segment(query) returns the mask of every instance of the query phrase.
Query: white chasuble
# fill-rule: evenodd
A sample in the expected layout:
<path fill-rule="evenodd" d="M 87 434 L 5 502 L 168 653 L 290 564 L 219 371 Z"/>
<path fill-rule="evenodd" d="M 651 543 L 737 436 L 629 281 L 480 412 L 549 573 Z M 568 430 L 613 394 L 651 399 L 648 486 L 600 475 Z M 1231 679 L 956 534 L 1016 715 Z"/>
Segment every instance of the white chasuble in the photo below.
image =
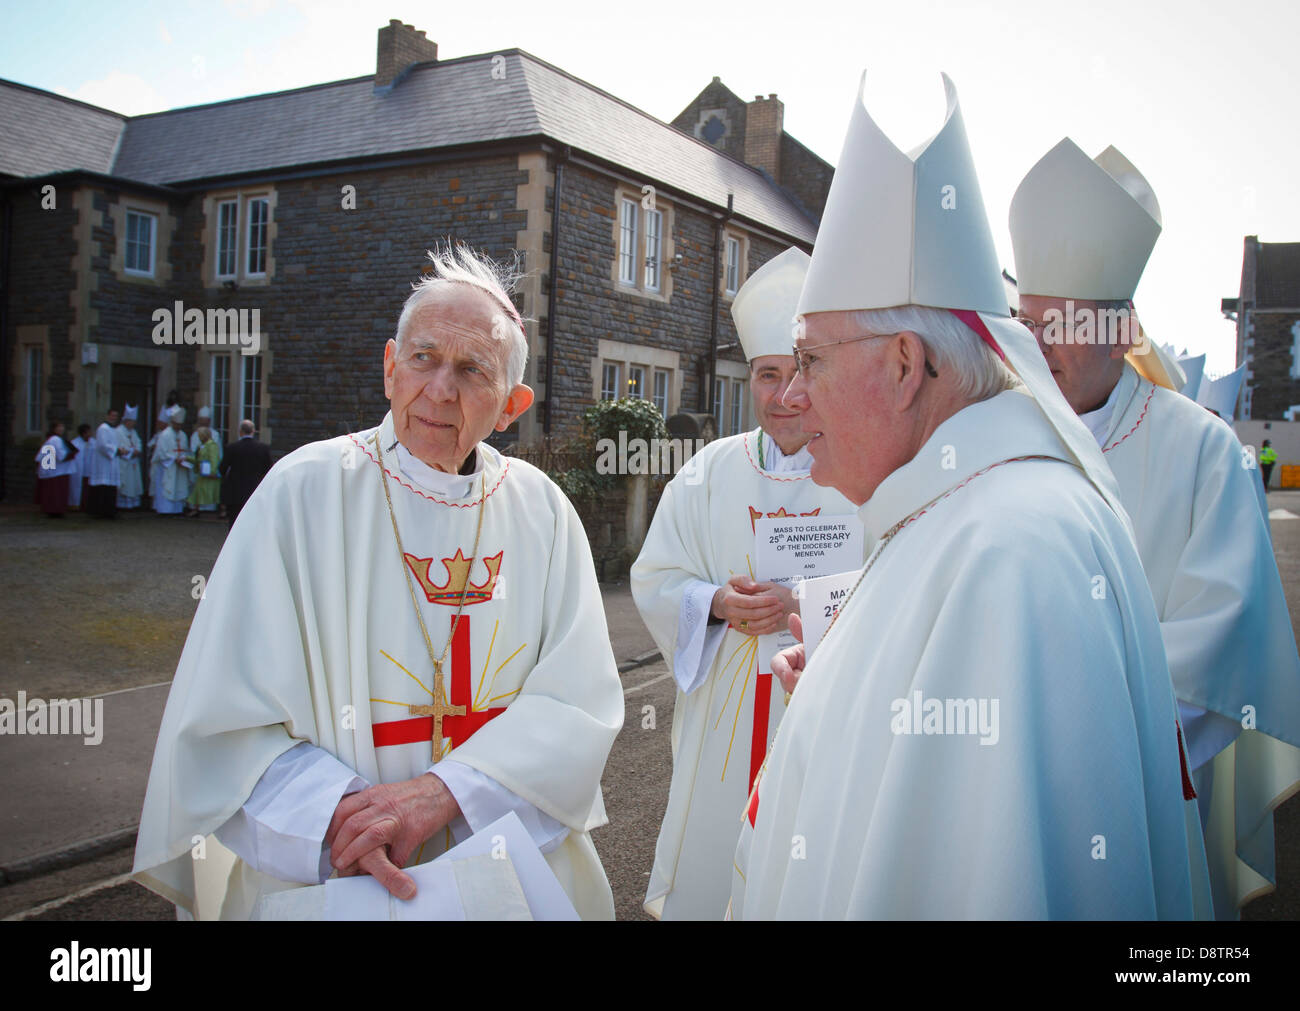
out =
<path fill-rule="evenodd" d="M 1203 824 L 1216 918 L 1234 919 L 1248 899 L 1272 890 L 1275 883 L 1273 809 L 1300 788 L 1300 661 L 1272 546 L 1262 482 L 1253 454 L 1245 452 L 1231 428 L 1195 402 L 1142 379 L 1128 364 L 1114 392 L 1112 418 L 1098 439 L 1134 525 L 1139 551 L 1159 616 L 1175 694 L 1184 708 L 1184 725 Z"/>
<path fill-rule="evenodd" d="M 721 919 L 725 913 L 738 824 L 752 782 L 786 708 L 784 692 L 769 669 L 760 669 L 759 639 L 720 623 L 705 629 L 713 589 L 737 574 L 754 575 L 754 521 L 760 517 L 852 515 L 856 508 L 836 490 L 815 485 L 806 470 L 760 470 L 757 431 L 711 442 L 666 487 L 629 580 L 639 611 L 679 683 L 672 724 L 673 775 L 645 903 L 646 911 L 665 919 Z M 773 442 L 765 437 L 765 464 L 772 462 Z"/>
<path fill-rule="evenodd" d="M 159 734 L 136 852 L 137 879 L 201 918 L 246 918 L 262 893 L 298 886 L 251 869 L 210 835 L 240 809 L 274 759 L 302 740 L 323 748 L 370 783 L 392 783 L 429 771 L 433 717 L 408 710 L 433 702 L 434 672 L 403 571 L 409 572 L 436 657 L 445 651 L 443 704 L 464 707 L 463 715 L 444 716 L 442 755 L 483 774 L 571 830 L 546 858 L 581 916 L 612 918 L 612 894 L 588 832 L 607 823 L 599 783 L 608 752 L 622 723 L 623 700 L 587 539 L 569 501 L 538 469 L 479 444 L 482 467 L 462 497 L 442 499 L 409 483 L 397 467 L 391 414 L 379 428 L 391 498 L 406 557 L 399 557 L 370 431 L 305 446 L 281 460 L 250 498 L 216 562 L 185 646 Z M 412 859 L 425 863 L 450 848 L 451 832 L 442 829 Z M 482 532 L 474 550 L 483 492 Z"/>
<path fill-rule="evenodd" d="M 155 451 L 155 467 L 160 477 L 159 485 L 153 490 L 155 510 L 161 513 L 173 513 L 180 512 L 192 486 L 193 459 L 189 449 L 188 439 L 183 431 L 170 426 L 159 435 Z M 184 466 L 187 461 L 191 466 Z"/>
<path fill-rule="evenodd" d="M 740 826 L 730 912 L 737 918 L 1191 918 L 1194 873 L 1204 874 L 1204 858 L 1190 855 L 1176 713 L 1158 623 L 1136 551 L 1122 519 L 1095 490 L 1027 394 L 1014 389 L 959 412 L 941 425 L 911 461 L 888 476 L 858 513 L 875 548 L 859 584 L 807 665 Z"/>
<path fill-rule="evenodd" d="M 130 450 L 130 455 L 121 457 L 119 461 L 120 481 L 118 496 L 118 507 L 136 508 L 143 493 L 143 482 L 141 464 L 143 445 L 138 433 L 122 424 L 117 430 L 120 447 Z"/>

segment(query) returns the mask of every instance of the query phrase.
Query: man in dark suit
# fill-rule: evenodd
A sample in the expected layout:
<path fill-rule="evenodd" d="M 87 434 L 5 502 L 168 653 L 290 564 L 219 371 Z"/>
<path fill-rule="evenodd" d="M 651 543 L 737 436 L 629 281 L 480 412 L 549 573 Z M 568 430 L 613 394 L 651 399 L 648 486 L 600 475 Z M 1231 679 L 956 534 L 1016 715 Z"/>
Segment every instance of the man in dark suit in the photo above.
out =
<path fill-rule="evenodd" d="M 233 526 L 239 512 L 272 466 L 269 447 L 255 439 L 255 428 L 251 420 L 242 420 L 239 428 L 240 438 L 226 446 L 218 470 L 222 478 L 222 501 L 227 507 L 227 517 L 229 525 Z"/>

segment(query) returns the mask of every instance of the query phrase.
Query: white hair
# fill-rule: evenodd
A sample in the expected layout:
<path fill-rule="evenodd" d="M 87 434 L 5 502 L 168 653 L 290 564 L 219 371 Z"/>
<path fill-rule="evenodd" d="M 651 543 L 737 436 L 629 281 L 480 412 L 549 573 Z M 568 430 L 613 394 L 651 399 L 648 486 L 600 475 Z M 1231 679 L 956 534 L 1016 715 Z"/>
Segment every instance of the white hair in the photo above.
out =
<path fill-rule="evenodd" d="M 510 299 L 523 275 L 518 268 L 518 253 L 509 264 L 499 263 L 461 243 L 443 245 L 427 252 L 433 268 L 421 280 L 412 284 L 413 291 L 404 304 L 397 326 L 395 337 L 399 352 L 411 317 L 427 299 L 447 284 L 469 284 L 486 293 L 502 310 L 493 320 L 492 336 L 509 341 L 506 363 L 507 390 L 523 382 L 529 346 L 523 328 L 524 321 Z"/>
<path fill-rule="evenodd" d="M 885 309 L 858 310 L 852 313 L 854 326 L 865 332 L 888 334 L 910 331 L 919 337 L 936 371 L 940 373 L 951 372 L 955 379 L 955 389 L 958 394 L 974 402 L 983 401 L 1017 385 L 1019 381 L 987 343 L 967 325 L 947 310 L 921 306 L 910 305 Z"/>

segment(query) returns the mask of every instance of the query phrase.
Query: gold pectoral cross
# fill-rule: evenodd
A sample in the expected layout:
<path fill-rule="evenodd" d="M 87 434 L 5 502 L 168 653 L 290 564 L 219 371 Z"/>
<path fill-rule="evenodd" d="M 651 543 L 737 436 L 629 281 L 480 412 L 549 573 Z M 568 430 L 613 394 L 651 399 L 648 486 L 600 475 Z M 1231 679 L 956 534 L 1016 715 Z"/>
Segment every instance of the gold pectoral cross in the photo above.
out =
<path fill-rule="evenodd" d="M 463 705 L 444 705 L 444 682 L 441 664 L 435 663 L 435 676 L 432 705 L 412 705 L 408 707 L 411 715 L 420 716 L 431 716 L 433 720 L 431 759 L 435 763 L 440 760 L 443 740 L 442 724 L 444 716 L 464 716 L 467 708 Z"/>

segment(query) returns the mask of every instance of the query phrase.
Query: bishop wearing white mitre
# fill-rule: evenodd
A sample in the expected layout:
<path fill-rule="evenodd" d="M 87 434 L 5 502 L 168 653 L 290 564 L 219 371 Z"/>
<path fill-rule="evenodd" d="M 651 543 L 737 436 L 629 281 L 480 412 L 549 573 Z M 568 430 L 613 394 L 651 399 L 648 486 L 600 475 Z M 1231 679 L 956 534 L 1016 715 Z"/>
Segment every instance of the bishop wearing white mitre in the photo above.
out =
<path fill-rule="evenodd" d="M 1094 436 L 1118 482 L 1121 499 L 1133 522 L 1140 555 L 1156 605 L 1198 798 L 1217 918 L 1237 918 L 1241 905 L 1275 887 L 1273 809 L 1300 787 L 1300 662 L 1268 530 L 1267 507 L 1253 454 L 1245 451 L 1229 425 L 1178 392 L 1180 372 L 1138 328 L 1131 300 L 1162 226 L 1156 195 L 1139 171 L 1112 146 L 1092 160 L 1067 137 L 1046 154 L 1023 179 L 1011 203 L 1010 220 L 1023 321 L 1034 330 L 1061 391 Z"/>
<path fill-rule="evenodd" d="M 834 485 L 856 504 L 873 548 L 856 584 L 804 669 L 742 822 L 733 875 L 732 915 L 747 918 L 1188 918 L 1194 914 L 1194 877 L 1205 875 L 1203 854 L 1191 853 L 1177 715 L 1157 619 L 1124 510 L 1097 445 L 1061 396 L 1029 332 L 1011 319 L 955 92 L 946 76 L 947 116 L 937 135 L 906 155 L 872 122 L 859 92 L 799 304 L 798 375 L 784 399 L 802 410 L 815 481 Z M 774 671 L 786 684 L 804 663 L 798 646 L 774 659 Z"/>
<path fill-rule="evenodd" d="M 630 580 L 637 607 L 665 657 L 671 657 L 677 691 L 672 726 L 673 775 L 645 903 L 646 911 L 664 919 L 720 919 L 726 910 L 737 823 L 757 771 L 786 708 L 785 693 L 776 686 L 758 637 L 784 629 L 787 615 L 798 608 L 789 589 L 754 578 L 755 520 L 775 516 L 842 516 L 854 513 L 854 506 L 835 489 L 818 487 L 809 477 L 808 435 L 800 430 L 797 411 L 782 406 L 781 399 L 795 372 L 791 349 L 793 316 L 810 257 L 793 247 L 766 263 L 742 286 L 730 309 L 749 365 L 751 398 L 760 428 L 710 443 L 667 485 Z"/>
<path fill-rule="evenodd" d="M 527 347 L 520 319 L 507 294 L 514 282 L 486 259 L 460 247 L 430 254 L 434 272 L 415 286 L 384 354 L 384 388 L 392 409 L 375 429 L 307 445 L 280 460 L 244 507 L 213 569 L 185 646 L 159 734 L 137 845 L 136 878 L 198 918 L 246 918 L 264 893 L 323 882 L 332 872 L 373 874 L 397 898 L 410 898 L 416 886 L 400 868 L 427 861 L 508 812 L 516 812 L 582 917 L 613 918 L 612 894 L 589 833 L 606 822 L 599 777 L 622 721 L 623 701 L 587 538 L 569 501 L 542 472 L 481 442 L 495 429 L 502 432 L 532 404 L 533 392 L 522 383 Z"/>

